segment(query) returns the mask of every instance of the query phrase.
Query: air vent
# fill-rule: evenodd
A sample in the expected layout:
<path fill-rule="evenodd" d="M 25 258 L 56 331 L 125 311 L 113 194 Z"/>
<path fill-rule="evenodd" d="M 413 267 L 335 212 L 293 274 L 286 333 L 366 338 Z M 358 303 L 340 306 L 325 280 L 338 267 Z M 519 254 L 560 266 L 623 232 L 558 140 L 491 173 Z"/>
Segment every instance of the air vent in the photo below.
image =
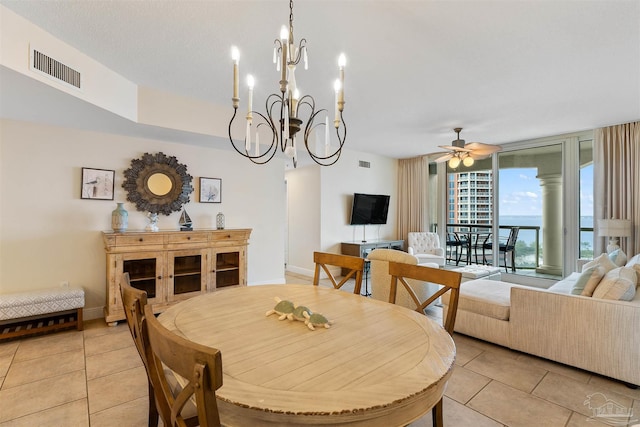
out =
<path fill-rule="evenodd" d="M 370 168 L 370 162 L 366 161 L 359 160 L 359 167 L 366 168 Z"/>
<path fill-rule="evenodd" d="M 81 74 L 76 70 L 48 56 L 37 50 L 33 49 L 31 53 L 31 67 L 32 69 L 43 73 L 59 81 L 79 89 L 81 88 Z"/>

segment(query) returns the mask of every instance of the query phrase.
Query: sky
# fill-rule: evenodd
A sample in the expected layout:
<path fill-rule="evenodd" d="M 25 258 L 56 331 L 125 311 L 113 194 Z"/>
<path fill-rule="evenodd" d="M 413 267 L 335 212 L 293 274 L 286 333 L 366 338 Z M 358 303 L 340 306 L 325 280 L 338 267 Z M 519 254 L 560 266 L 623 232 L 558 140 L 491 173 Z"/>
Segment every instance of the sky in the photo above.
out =
<path fill-rule="evenodd" d="M 500 216 L 513 216 L 517 215 L 542 216 L 542 192 L 539 179 L 535 177 L 537 173 L 537 168 L 515 168 L 513 169 L 504 169 L 500 170 L 499 181 L 499 195 L 500 201 L 499 208 Z M 593 166 L 582 168 L 580 179 L 580 211 L 582 216 L 593 216 Z"/>

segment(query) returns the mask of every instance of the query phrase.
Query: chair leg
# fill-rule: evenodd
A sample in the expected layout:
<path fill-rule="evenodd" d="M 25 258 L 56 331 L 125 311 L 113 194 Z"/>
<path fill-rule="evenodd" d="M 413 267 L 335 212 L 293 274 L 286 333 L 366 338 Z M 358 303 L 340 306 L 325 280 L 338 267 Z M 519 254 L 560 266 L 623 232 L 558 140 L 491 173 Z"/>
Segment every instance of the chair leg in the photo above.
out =
<path fill-rule="evenodd" d="M 432 423 L 433 427 L 442 427 L 444 426 L 443 419 L 443 401 L 441 398 L 438 403 L 432 408 Z"/>
<path fill-rule="evenodd" d="M 152 386 L 151 381 L 148 381 L 148 398 L 149 402 L 148 421 L 148 427 L 158 427 L 159 415 L 156 404 L 155 399 L 154 391 Z"/>

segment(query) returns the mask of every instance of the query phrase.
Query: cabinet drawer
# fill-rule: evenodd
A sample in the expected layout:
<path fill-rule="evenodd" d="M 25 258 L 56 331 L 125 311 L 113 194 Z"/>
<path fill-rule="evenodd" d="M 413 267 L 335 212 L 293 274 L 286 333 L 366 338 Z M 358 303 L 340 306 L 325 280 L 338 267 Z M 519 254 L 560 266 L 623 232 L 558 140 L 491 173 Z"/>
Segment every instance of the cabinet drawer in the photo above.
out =
<path fill-rule="evenodd" d="M 207 242 L 208 238 L 207 233 L 201 233 L 185 232 L 185 234 L 170 234 L 166 237 L 168 237 L 168 243 L 172 244 L 179 243 L 198 243 Z"/>
<path fill-rule="evenodd" d="M 214 241 L 238 240 L 244 240 L 245 236 L 245 232 L 241 231 L 235 231 L 231 230 L 227 231 L 226 230 L 220 232 L 212 233 L 211 238 Z"/>
<path fill-rule="evenodd" d="M 162 245 L 163 243 L 164 235 L 143 234 L 145 235 L 139 234 L 141 235 L 120 235 L 116 236 L 116 246 L 139 245 L 143 244 L 147 245 L 151 245 L 155 244 Z"/>

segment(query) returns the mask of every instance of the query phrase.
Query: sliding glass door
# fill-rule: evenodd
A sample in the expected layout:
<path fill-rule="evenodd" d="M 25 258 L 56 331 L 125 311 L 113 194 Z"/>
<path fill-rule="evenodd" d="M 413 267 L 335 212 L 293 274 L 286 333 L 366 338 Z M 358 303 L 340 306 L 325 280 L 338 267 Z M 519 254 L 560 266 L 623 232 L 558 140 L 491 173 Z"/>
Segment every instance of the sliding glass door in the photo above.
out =
<path fill-rule="evenodd" d="M 521 274 L 536 273 L 536 275 L 562 276 L 563 268 L 563 166 L 562 143 L 502 152 L 498 153 L 498 181 L 499 185 L 498 218 L 499 241 L 505 245 L 510 233 L 517 232 L 513 257 L 515 265 L 511 266 L 511 254 L 508 254 L 507 264 L 509 272 Z M 500 258 L 500 265 L 504 266 L 504 259 Z"/>

